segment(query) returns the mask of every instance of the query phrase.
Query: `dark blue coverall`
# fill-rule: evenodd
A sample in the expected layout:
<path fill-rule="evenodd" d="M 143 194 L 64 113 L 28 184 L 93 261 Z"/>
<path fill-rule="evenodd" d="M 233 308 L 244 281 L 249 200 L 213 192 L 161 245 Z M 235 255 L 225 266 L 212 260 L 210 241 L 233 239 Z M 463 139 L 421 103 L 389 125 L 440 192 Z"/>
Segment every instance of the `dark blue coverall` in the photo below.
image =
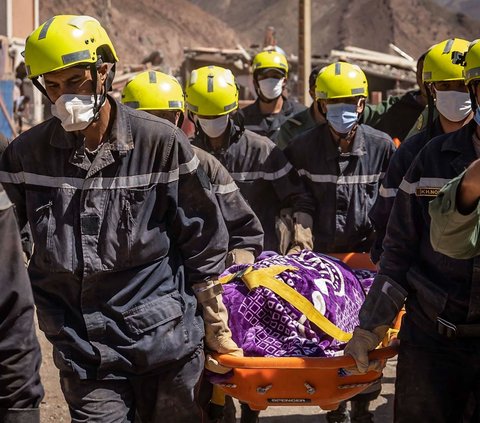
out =
<path fill-rule="evenodd" d="M 456 260 L 434 251 L 430 241 L 430 229 L 429 202 L 436 196 L 443 185 L 463 172 L 465 168 L 477 158 L 472 141 L 472 137 L 476 124 L 472 122 L 460 130 L 434 138 L 419 153 L 408 170 L 399 188 L 391 213 L 383 245 L 384 250 L 380 260 L 379 276 L 385 275 L 406 290 L 406 312 L 399 335 L 401 341 L 398 359 L 395 393 L 395 422 L 404 423 L 416 421 L 442 423 L 462 422 L 464 410 L 471 394 L 477 398 L 480 391 L 480 259 Z M 380 325 L 371 310 L 368 295 L 360 313 L 360 327 L 370 330 Z"/>
<path fill-rule="evenodd" d="M 24 262 L 19 233 L 13 206 L 4 190 L 0 184 L 0 330 L 0 421 L 4 423 L 40 423 L 39 406 L 44 394 L 39 373 L 41 358 L 40 348 L 35 334 L 33 297 L 30 283 Z"/>
<path fill-rule="evenodd" d="M 70 408 L 73 421 L 81 421 L 101 412 L 91 408 L 99 394 L 108 406 L 101 408 L 103 421 L 133 421 L 136 412 L 145 422 L 154 421 L 195 423 L 201 420 L 201 409 L 195 402 L 196 388 L 203 370 L 203 345 L 204 327 L 192 288 L 194 284 L 215 277 L 223 271 L 228 242 L 228 235 L 209 182 L 198 175 L 198 160 L 183 132 L 165 120 L 131 109 L 109 98 L 113 116 L 106 141 L 94 156 L 85 150 L 83 138 L 73 132 L 65 132 L 55 117 L 23 133 L 9 145 L 0 162 L 0 179 L 15 206 L 21 228 L 28 221 L 31 227 L 35 246 L 29 269 L 40 326 L 54 346 L 54 360 L 61 373 L 62 388 Z"/>

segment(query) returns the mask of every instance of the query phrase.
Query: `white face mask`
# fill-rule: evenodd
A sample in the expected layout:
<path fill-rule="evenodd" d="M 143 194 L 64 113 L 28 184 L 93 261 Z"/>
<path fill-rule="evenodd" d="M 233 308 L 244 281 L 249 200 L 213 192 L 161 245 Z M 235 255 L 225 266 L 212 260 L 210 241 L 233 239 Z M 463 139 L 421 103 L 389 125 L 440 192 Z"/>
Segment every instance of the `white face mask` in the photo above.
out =
<path fill-rule="evenodd" d="M 67 132 L 83 130 L 89 126 L 94 117 L 94 108 L 95 100 L 93 95 L 64 94 L 57 99 L 55 103 L 51 105 L 51 113 L 61 121 L 62 126 Z"/>
<path fill-rule="evenodd" d="M 213 119 L 205 119 L 197 118 L 197 122 L 198 121 L 204 133 L 210 138 L 214 138 L 218 137 L 224 133 L 228 125 L 229 119 L 228 115 L 223 115 Z"/>
<path fill-rule="evenodd" d="M 268 99 L 271 100 L 278 98 L 282 94 L 283 88 L 283 83 L 285 78 L 278 79 L 276 78 L 269 78 L 258 81 L 260 90 L 263 96 Z"/>
<path fill-rule="evenodd" d="M 471 104 L 470 95 L 469 93 L 454 91 L 436 91 L 436 107 L 440 114 L 450 121 L 455 122 L 459 122 L 465 119 L 472 111 Z"/>

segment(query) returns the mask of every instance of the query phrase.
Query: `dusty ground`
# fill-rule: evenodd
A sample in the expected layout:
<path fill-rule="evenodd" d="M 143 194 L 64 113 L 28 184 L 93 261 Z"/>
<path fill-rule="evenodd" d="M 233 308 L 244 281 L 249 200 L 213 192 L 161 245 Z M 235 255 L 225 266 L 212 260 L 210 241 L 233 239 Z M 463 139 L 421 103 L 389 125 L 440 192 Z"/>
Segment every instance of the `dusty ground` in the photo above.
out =
<path fill-rule="evenodd" d="M 42 378 L 46 393 L 44 400 L 41 405 L 41 423 L 65 423 L 70 421 L 67 407 L 64 400 L 58 381 L 58 372 L 53 363 L 52 356 L 52 348 L 49 342 L 44 337 L 42 332 L 38 331 L 40 343 L 42 348 L 43 360 L 41 372 Z M 289 422 L 302 423 L 322 423 L 326 422 L 324 416 L 325 412 L 316 407 L 271 407 L 261 413 L 261 423 L 285 423 Z M 373 404 L 373 408 L 375 415 L 375 421 L 378 423 L 387 423 L 393 421 L 393 403 L 394 381 L 396 360 L 390 360 L 384 372 L 384 382 L 381 396 Z M 239 415 L 237 412 L 237 422 L 239 422 Z"/>
<path fill-rule="evenodd" d="M 45 397 L 41 405 L 41 423 L 49 423 L 53 422 L 58 423 L 64 423 L 70 421 L 67 407 L 62 394 L 59 384 L 59 380 L 58 371 L 53 362 L 52 355 L 52 346 L 46 339 L 41 331 L 37 329 L 37 332 L 42 350 L 42 355 L 43 357 L 41 371 L 41 376 L 45 391 Z"/>

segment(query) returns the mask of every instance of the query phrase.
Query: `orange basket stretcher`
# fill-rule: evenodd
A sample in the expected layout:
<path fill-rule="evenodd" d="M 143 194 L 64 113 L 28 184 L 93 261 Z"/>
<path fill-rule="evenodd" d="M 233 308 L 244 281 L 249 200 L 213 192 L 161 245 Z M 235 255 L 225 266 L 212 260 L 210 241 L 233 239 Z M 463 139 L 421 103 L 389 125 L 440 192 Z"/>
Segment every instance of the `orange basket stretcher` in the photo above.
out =
<path fill-rule="evenodd" d="M 218 385 L 224 393 L 246 403 L 254 410 L 262 410 L 270 406 L 286 406 L 299 405 L 318 406 L 325 410 L 337 409 L 340 402 L 351 398 L 379 380 L 382 376 L 381 372 L 372 371 L 362 375 L 355 375 L 345 376 L 342 369 L 349 368 L 355 366 L 353 358 L 348 356 L 330 357 L 236 357 L 224 354 L 214 355 L 220 364 L 233 370 L 233 374 L 229 380 Z M 396 355 L 395 347 L 384 347 L 371 352 L 369 358 L 377 360 L 385 360 Z"/>
<path fill-rule="evenodd" d="M 217 384 L 215 391 L 219 388 L 226 394 L 246 403 L 254 410 L 263 410 L 270 406 L 318 406 L 325 410 L 332 410 L 337 409 L 340 402 L 353 397 L 381 379 L 382 372 L 372 371 L 362 375 L 351 375 L 343 369 L 355 368 L 355 362 L 351 356 L 325 357 L 239 357 L 225 354 L 214 354 L 214 358 L 223 366 L 232 369 L 232 375 L 227 381 Z M 341 260 L 352 268 L 372 270 L 376 270 L 375 265 L 371 262 L 368 254 L 361 253 L 329 254 Z M 386 360 L 395 356 L 397 352 L 395 346 L 387 346 L 373 351 L 368 355 L 371 360 Z M 397 330 L 401 320 L 400 315 L 396 322 Z"/>

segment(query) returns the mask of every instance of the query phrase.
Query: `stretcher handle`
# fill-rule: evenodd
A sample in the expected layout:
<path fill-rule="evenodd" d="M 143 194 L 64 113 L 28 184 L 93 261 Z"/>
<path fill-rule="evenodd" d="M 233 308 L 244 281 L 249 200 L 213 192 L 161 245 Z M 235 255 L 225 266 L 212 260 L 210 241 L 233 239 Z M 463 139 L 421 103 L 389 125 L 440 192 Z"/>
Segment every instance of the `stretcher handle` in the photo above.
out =
<path fill-rule="evenodd" d="M 327 255 L 338 259 L 349 266 L 350 268 L 355 269 L 364 269 L 373 271 L 377 271 L 376 266 L 371 260 L 369 253 L 362 253 L 349 252 L 345 253 L 328 253 Z"/>
<path fill-rule="evenodd" d="M 355 367 L 355 361 L 351 356 L 325 357 L 236 357 L 231 355 L 215 353 L 211 355 L 223 366 L 228 368 L 249 369 L 295 369 L 299 368 L 318 369 L 334 369 Z M 385 360 L 394 357 L 397 353 L 397 349 L 393 346 L 386 347 L 377 349 L 369 353 L 369 360 Z"/>

